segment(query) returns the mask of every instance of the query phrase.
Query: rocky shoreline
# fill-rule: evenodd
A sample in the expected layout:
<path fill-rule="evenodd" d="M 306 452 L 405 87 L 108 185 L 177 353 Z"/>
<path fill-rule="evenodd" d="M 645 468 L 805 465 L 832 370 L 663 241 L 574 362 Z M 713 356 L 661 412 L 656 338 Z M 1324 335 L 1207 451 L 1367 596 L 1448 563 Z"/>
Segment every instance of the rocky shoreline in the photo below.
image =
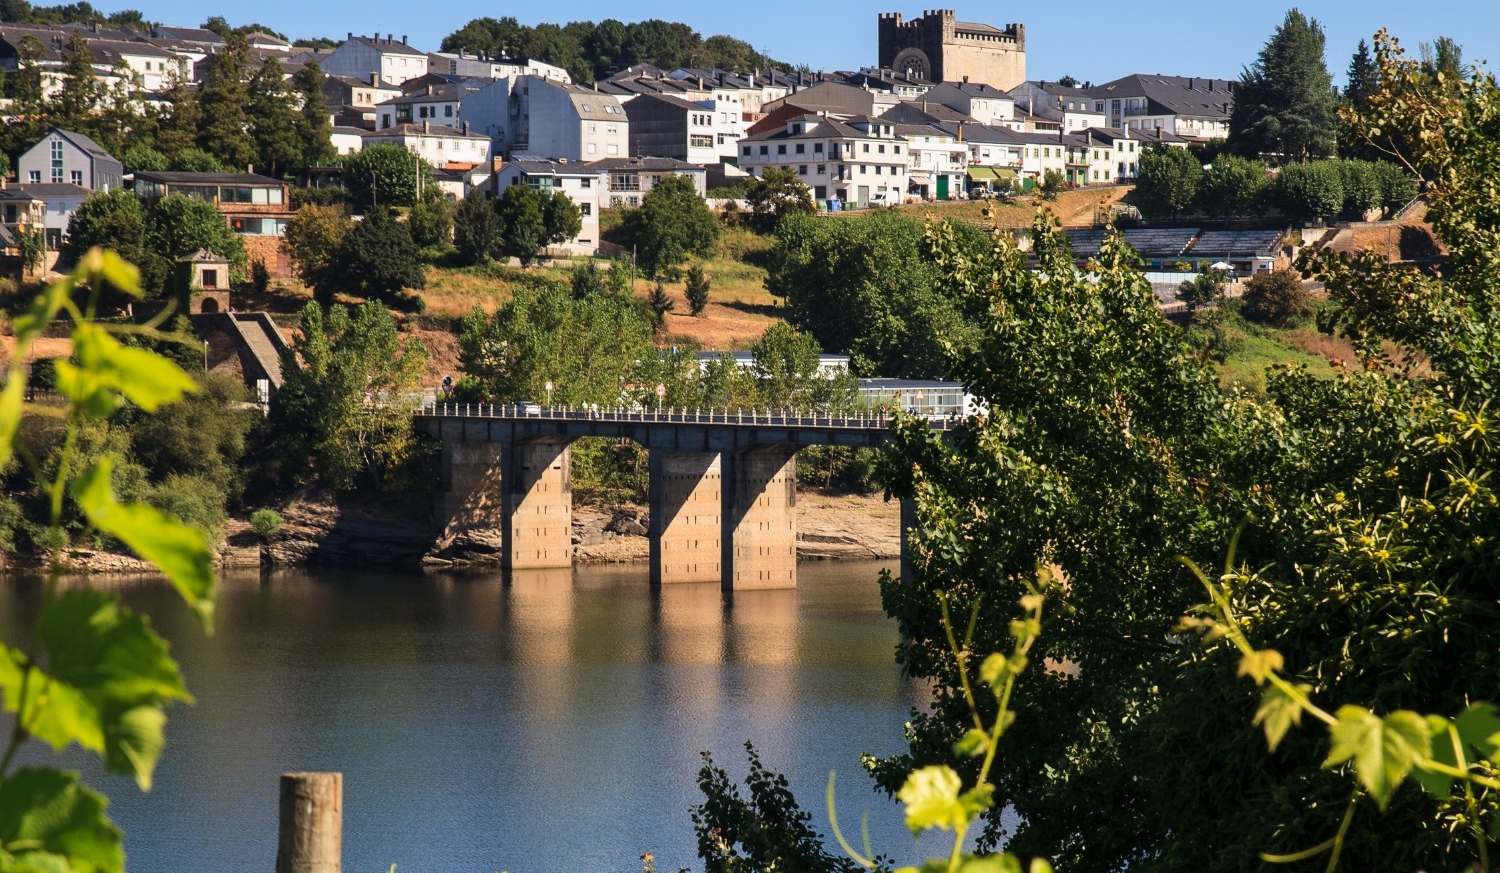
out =
<path fill-rule="evenodd" d="M 499 538 L 467 536 L 436 551 L 437 535 L 428 519 L 404 513 L 387 502 L 338 500 L 328 493 L 314 492 L 299 496 L 280 509 L 283 519 L 282 529 L 263 545 L 245 521 L 237 519 L 226 524 L 219 560 L 224 568 L 319 566 L 332 567 L 453 567 L 493 565 L 499 561 Z M 899 558 L 899 507 L 876 496 L 824 494 L 813 490 L 798 493 L 798 558 L 804 560 L 849 560 Z M 575 505 L 573 518 L 574 564 L 636 563 L 649 561 L 648 514 L 644 506 L 628 504 L 607 507 Z M 153 572 L 149 564 L 116 552 L 71 547 L 56 558 L 68 572 L 91 574 L 137 574 Z M 35 569 L 49 564 L 53 555 L 28 562 L 15 562 L 11 569 Z"/>

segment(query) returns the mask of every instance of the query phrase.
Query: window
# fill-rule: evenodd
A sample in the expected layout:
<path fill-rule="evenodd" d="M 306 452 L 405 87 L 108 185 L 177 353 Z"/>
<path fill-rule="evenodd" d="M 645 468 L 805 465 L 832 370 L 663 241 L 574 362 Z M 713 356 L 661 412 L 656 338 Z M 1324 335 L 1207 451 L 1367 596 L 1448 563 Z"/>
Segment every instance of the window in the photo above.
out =
<path fill-rule="evenodd" d="M 883 154 L 886 152 L 885 144 L 879 144 L 877 148 L 878 153 Z"/>
<path fill-rule="evenodd" d="M 578 181 L 580 181 L 580 188 L 587 189 L 591 188 L 592 181 L 593 181 L 591 177 L 584 177 Z"/>
<path fill-rule="evenodd" d="M 31 170 L 29 173 L 29 179 L 30 183 L 36 184 L 41 182 L 41 174 L 39 170 Z"/>
<path fill-rule="evenodd" d="M 81 186 L 83 182 L 83 175 L 81 170 L 71 170 L 70 175 L 72 184 L 79 185 Z"/>
<path fill-rule="evenodd" d="M 807 175 L 807 165 L 798 165 L 798 175 Z"/>
<path fill-rule="evenodd" d="M 752 148 L 748 146 L 743 148 L 743 156 L 751 156 L 752 152 Z"/>
<path fill-rule="evenodd" d="M 785 144 L 778 144 L 777 149 L 777 155 L 785 155 L 787 152 Z"/>
<path fill-rule="evenodd" d="M 824 150 L 824 145 L 822 142 L 814 143 L 814 153 L 822 153 Z"/>
<path fill-rule="evenodd" d="M 768 155 L 768 146 L 763 145 L 759 147 L 759 153 L 762 157 Z"/>
<path fill-rule="evenodd" d="M 612 143 L 607 145 L 607 154 L 611 156 L 617 156 L 619 152 L 619 148 L 617 144 Z"/>
<path fill-rule="evenodd" d="M 863 143 L 863 149 L 862 149 L 864 153 L 869 153 L 870 149 L 870 143 Z"/>
<path fill-rule="evenodd" d="M 591 142 L 587 144 L 587 153 L 592 155 L 597 153 L 597 145 Z"/>
<path fill-rule="evenodd" d="M 445 117 L 452 117 L 453 113 L 453 107 L 451 104 L 444 107 L 444 113 Z"/>
<path fill-rule="evenodd" d="M 894 154 L 901 154 L 901 145 L 893 145 L 893 150 Z"/>
<path fill-rule="evenodd" d="M 205 289 L 214 289 L 218 287 L 218 271 L 215 269 L 204 269 L 201 271 L 202 285 Z"/>
<path fill-rule="evenodd" d="M 797 143 L 795 146 L 795 154 L 801 154 L 805 153 L 805 143 Z"/>
<path fill-rule="evenodd" d="M 585 202 L 578 204 L 579 211 L 581 216 L 591 216 L 592 203 Z"/>
<path fill-rule="evenodd" d="M 826 164 L 818 164 L 816 172 L 821 175 L 826 173 Z"/>

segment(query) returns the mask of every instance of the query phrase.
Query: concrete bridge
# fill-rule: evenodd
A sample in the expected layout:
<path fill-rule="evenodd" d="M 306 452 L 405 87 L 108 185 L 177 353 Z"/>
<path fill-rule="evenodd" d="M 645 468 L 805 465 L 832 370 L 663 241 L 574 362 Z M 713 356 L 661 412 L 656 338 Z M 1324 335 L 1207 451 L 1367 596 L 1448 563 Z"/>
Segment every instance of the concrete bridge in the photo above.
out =
<path fill-rule="evenodd" d="M 417 414 L 417 422 L 442 441 L 442 490 L 438 510 L 443 545 L 464 537 L 491 537 L 498 528 L 502 566 L 508 569 L 564 567 L 572 565 L 572 518 L 569 444 L 579 437 L 625 438 L 644 446 L 649 454 L 649 539 L 652 584 L 717 581 L 727 589 L 782 588 L 796 585 L 796 452 L 809 444 L 875 448 L 888 437 L 891 420 L 884 412 L 842 414 L 750 411 L 571 409 L 522 404 L 425 403 Z M 903 561 L 911 508 L 902 504 Z M 945 431 L 956 422 L 933 419 L 932 428 Z"/>

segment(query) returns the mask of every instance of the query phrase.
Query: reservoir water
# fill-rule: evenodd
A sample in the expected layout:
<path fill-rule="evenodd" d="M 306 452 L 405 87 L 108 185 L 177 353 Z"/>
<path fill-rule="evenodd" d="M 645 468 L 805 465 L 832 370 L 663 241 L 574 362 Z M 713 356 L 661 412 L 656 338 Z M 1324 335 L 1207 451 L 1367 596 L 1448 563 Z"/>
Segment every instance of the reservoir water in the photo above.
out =
<path fill-rule="evenodd" d="M 444 575 L 300 572 L 226 578 L 221 588 L 214 636 L 205 636 L 169 590 L 153 581 L 107 582 L 169 637 L 197 703 L 171 709 L 166 752 L 149 795 L 76 752 L 61 759 L 111 796 L 110 812 L 127 833 L 128 868 L 139 873 L 268 873 L 274 867 L 278 774 L 293 769 L 343 771 L 346 872 L 449 873 L 639 871 L 641 852 L 654 852 L 658 870 L 700 869 L 690 815 L 701 751 L 709 751 L 738 780 L 745 772 L 744 741 L 752 741 L 768 767 L 786 773 L 797 796 L 826 834 L 823 788 L 830 770 L 837 770 L 845 832 L 857 832 L 859 812 L 868 811 L 875 848 L 906 863 L 920 857 L 894 803 L 877 794 L 859 766 L 858 754 L 898 752 L 907 713 L 926 704 L 925 689 L 901 677 L 892 657 L 898 630 L 880 610 L 876 563 L 803 563 L 797 590 L 724 593 L 715 585 L 649 587 L 644 566 L 519 573 L 506 585 L 498 574 Z M 0 640 L 19 642 L 39 606 L 39 583 L 0 581 Z M 57 759 L 33 747 L 32 760 Z"/>

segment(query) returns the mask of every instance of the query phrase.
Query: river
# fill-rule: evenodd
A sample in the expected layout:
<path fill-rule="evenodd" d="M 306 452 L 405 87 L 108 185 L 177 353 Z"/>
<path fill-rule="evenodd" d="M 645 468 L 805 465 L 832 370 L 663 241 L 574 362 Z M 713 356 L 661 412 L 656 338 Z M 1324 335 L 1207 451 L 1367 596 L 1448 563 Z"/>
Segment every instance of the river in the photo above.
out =
<path fill-rule="evenodd" d="M 644 566 L 589 567 L 517 575 L 508 586 L 495 574 L 438 576 L 315 571 L 229 577 L 220 588 L 215 634 L 206 637 L 170 591 L 155 581 L 108 582 L 169 637 L 198 702 L 171 710 L 167 749 L 149 795 L 76 752 L 63 758 L 110 794 L 112 817 L 125 829 L 130 870 L 148 873 L 268 873 L 274 865 L 278 774 L 291 769 L 336 770 L 345 773 L 345 870 L 354 873 L 447 873 L 640 871 L 640 853 L 653 852 L 661 872 L 700 868 L 690 816 L 700 751 L 710 750 L 737 780 L 745 771 L 744 741 L 753 741 L 768 766 L 786 773 L 798 798 L 826 832 L 823 790 L 830 769 L 840 774 L 840 813 L 851 832 L 866 809 L 876 849 L 907 863 L 919 855 L 894 803 L 875 793 L 858 763 L 859 753 L 899 751 L 902 723 L 927 693 L 901 677 L 893 659 L 897 628 L 880 610 L 875 563 L 803 563 L 799 589 L 723 594 L 716 585 L 649 587 Z M 38 583 L 0 582 L 0 638 L 16 643 L 38 606 Z"/>

